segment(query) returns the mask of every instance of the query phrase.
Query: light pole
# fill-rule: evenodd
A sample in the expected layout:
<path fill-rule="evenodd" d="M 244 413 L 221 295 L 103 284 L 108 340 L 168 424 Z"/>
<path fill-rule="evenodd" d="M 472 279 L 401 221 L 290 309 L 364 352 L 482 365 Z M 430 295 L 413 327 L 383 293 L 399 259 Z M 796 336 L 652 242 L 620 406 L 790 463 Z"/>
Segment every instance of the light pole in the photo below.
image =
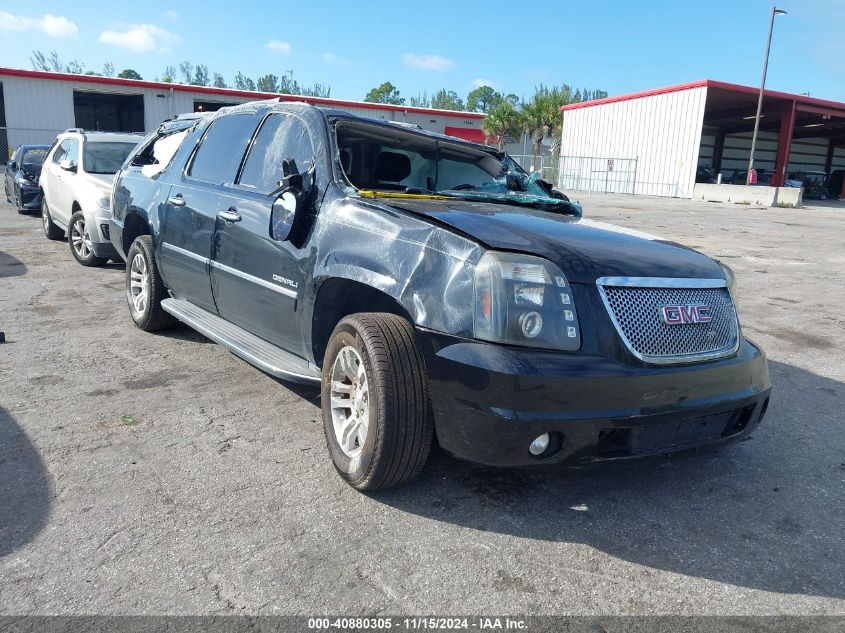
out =
<path fill-rule="evenodd" d="M 780 15 L 786 15 L 786 11 L 773 6 L 770 22 L 763 68 L 762 77 L 757 107 L 748 168 L 746 185 L 751 185 L 751 176 L 755 154 L 757 137 L 761 115 L 761 111 L 763 99 L 771 41 L 775 16 Z"/>

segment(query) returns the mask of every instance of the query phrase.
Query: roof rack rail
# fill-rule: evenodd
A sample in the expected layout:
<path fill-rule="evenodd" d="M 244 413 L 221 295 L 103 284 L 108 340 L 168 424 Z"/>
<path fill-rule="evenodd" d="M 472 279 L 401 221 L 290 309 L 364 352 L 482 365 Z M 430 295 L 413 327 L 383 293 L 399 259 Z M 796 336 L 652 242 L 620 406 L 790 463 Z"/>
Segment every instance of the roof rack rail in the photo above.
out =
<path fill-rule="evenodd" d="M 76 127 L 74 128 L 70 128 L 66 129 L 63 133 L 85 133 L 85 129 Z"/>

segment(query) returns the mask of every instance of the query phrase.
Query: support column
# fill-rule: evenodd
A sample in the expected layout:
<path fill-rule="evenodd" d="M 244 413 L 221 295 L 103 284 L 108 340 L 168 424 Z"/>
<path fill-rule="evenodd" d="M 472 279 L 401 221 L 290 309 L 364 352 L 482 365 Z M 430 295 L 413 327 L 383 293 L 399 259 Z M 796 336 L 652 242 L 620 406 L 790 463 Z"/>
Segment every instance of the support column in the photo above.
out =
<path fill-rule="evenodd" d="M 778 140 L 776 164 L 772 182 L 773 186 L 783 186 L 785 181 L 795 124 L 795 120 L 797 101 L 791 101 L 781 110 L 781 122 Z"/>
<path fill-rule="evenodd" d="M 832 164 L 835 148 L 834 140 L 829 138 L 828 144 L 829 142 L 828 149 L 825 164 L 824 170 L 829 176 L 831 172 Z"/>
<path fill-rule="evenodd" d="M 713 154 L 713 172 L 716 176 L 721 172 L 722 166 L 725 135 L 724 129 L 720 127 L 716 133 Z"/>

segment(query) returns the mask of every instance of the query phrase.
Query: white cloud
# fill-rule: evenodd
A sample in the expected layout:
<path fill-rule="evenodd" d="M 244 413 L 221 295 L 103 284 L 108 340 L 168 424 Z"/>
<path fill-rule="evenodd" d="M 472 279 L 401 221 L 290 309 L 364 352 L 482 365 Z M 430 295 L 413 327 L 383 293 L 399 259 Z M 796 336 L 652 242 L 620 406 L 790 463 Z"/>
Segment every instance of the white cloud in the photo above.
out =
<path fill-rule="evenodd" d="M 483 86 L 487 86 L 491 88 L 496 89 L 497 88 L 496 84 L 492 81 L 487 79 L 482 78 L 478 78 L 471 81 L 471 87 L 478 88 Z"/>
<path fill-rule="evenodd" d="M 74 38 L 78 37 L 78 28 L 76 24 L 64 17 L 47 14 L 40 18 L 35 18 L 20 16 L 15 16 L 9 13 L 4 12 L 0 12 L 0 31 L 20 31 L 32 29 L 40 31 L 53 38 Z"/>
<path fill-rule="evenodd" d="M 270 50 L 276 51 L 287 54 L 291 52 L 292 48 L 290 44 L 279 40 L 273 39 L 266 44 L 266 48 Z"/>
<path fill-rule="evenodd" d="M 179 19 L 179 15 L 176 11 L 170 10 L 166 11 L 162 14 L 162 15 L 169 20 L 174 21 L 180 20 Z"/>
<path fill-rule="evenodd" d="M 169 52 L 171 46 L 180 41 L 178 37 L 162 28 L 152 24 L 143 23 L 143 24 L 125 26 L 125 30 L 107 30 L 102 32 L 99 37 L 100 42 L 121 47 L 136 53 L 161 52 Z"/>
<path fill-rule="evenodd" d="M 346 65 L 350 65 L 350 60 L 340 57 L 333 53 L 329 52 L 324 52 L 321 56 L 324 62 L 330 64 Z"/>
<path fill-rule="evenodd" d="M 402 60 L 405 65 L 411 68 L 434 71 L 440 71 L 447 70 L 456 64 L 453 61 L 437 55 L 419 55 L 407 53 L 402 56 Z"/>

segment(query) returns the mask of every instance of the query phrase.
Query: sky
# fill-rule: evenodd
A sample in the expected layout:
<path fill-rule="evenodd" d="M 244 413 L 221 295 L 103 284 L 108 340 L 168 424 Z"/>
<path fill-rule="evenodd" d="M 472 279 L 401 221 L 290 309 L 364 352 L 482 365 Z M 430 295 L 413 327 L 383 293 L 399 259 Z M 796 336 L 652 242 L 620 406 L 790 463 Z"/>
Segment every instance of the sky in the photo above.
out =
<path fill-rule="evenodd" d="M 76 59 L 98 73 L 109 60 L 118 71 L 130 67 L 151 80 L 185 59 L 222 74 L 230 86 L 237 71 L 253 77 L 291 72 L 300 84 L 330 84 L 332 97 L 360 101 L 370 88 L 390 80 L 405 98 L 445 87 L 463 97 L 477 85 L 488 84 L 503 92 L 529 98 L 538 84 L 568 84 L 576 88 L 602 89 L 615 95 L 707 78 L 754 86 L 759 85 L 772 2 L 760 0 L 708 0 L 561 1 L 432 0 L 376 2 L 365 0 L 233 1 L 106 2 L 98 0 L 12 2 L 0 0 L 0 66 L 31 68 L 31 50 L 56 51 L 65 62 Z M 779 6 L 789 13 L 776 18 L 767 84 L 772 89 L 845 101 L 845 0 L 784 0 Z"/>

